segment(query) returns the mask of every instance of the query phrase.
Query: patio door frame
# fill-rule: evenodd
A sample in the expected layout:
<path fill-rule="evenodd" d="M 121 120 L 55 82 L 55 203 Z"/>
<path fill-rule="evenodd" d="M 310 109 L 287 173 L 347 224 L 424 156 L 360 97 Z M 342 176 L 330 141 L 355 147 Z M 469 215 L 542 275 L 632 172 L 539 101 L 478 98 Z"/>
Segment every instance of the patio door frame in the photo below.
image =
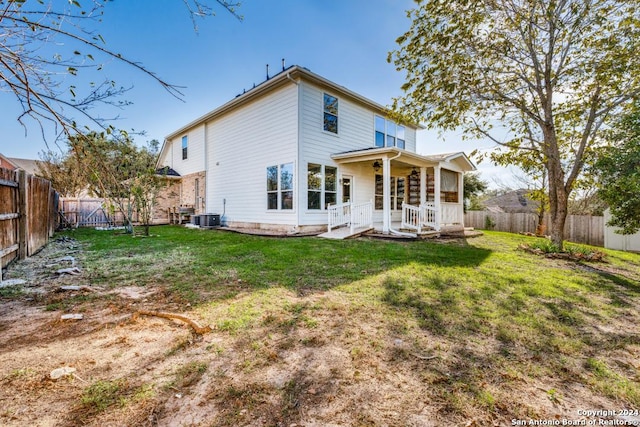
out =
<path fill-rule="evenodd" d="M 349 195 L 350 197 L 349 202 L 353 202 L 354 196 L 354 176 L 350 174 L 341 174 L 340 181 L 340 193 L 341 203 L 348 203 L 345 201 L 344 194 L 344 181 L 347 180 L 349 181 L 350 192 Z"/>

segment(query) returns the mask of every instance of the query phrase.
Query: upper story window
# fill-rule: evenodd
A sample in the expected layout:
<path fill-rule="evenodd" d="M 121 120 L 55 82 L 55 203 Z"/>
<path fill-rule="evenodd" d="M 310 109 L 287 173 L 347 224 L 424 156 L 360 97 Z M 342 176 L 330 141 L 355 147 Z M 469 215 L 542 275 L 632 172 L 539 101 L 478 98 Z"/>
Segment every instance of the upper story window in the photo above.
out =
<path fill-rule="evenodd" d="M 182 159 L 184 160 L 188 158 L 188 135 L 187 137 L 186 135 L 182 137 Z"/>
<path fill-rule="evenodd" d="M 330 132 L 337 134 L 338 132 L 338 99 L 335 97 L 324 93 L 323 105 L 324 117 L 324 130 Z"/>
<path fill-rule="evenodd" d="M 375 147 L 395 147 L 405 149 L 405 126 L 399 125 L 392 121 L 379 116 L 375 116 Z"/>

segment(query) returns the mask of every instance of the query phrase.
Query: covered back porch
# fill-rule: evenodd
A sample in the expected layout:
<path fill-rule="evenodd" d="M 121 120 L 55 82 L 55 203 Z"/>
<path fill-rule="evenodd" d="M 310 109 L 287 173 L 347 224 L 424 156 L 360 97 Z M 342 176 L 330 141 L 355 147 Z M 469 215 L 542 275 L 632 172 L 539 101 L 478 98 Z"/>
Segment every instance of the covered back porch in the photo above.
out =
<path fill-rule="evenodd" d="M 463 152 L 429 156 L 423 156 L 401 149 L 389 147 L 368 149 L 342 153 L 332 155 L 333 160 L 340 165 L 341 202 L 328 208 L 328 232 L 347 236 L 360 233 L 364 230 L 375 228 L 385 234 L 404 234 L 415 235 L 430 231 L 439 231 L 446 226 L 457 226 L 463 229 L 463 172 L 475 170 L 474 166 Z M 338 232 L 332 231 L 340 227 L 346 228 Z"/>

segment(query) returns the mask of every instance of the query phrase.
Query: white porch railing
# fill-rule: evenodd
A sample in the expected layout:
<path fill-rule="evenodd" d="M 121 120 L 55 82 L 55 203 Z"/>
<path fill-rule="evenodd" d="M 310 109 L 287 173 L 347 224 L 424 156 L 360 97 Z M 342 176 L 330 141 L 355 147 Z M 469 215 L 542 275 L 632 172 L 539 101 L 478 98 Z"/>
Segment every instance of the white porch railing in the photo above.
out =
<path fill-rule="evenodd" d="M 421 217 L 424 225 L 428 226 L 436 230 L 440 231 L 441 220 L 438 216 L 439 213 L 436 209 L 435 204 L 431 202 L 426 203 L 421 205 Z"/>
<path fill-rule="evenodd" d="M 349 224 L 351 215 L 351 203 L 346 203 L 338 205 L 332 205 L 328 206 L 328 231 L 330 232 L 332 229 L 340 226 Z"/>
<path fill-rule="evenodd" d="M 417 206 L 409 205 L 403 202 L 402 207 L 402 228 L 414 230 L 418 233 L 422 232 L 422 227 L 428 226 L 436 230 L 440 230 L 440 223 L 438 219 L 438 213 L 433 203 L 427 203 Z"/>
<path fill-rule="evenodd" d="M 351 203 L 351 202 L 330 206 L 328 208 L 328 230 L 329 232 L 334 228 L 344 225 L 349 225 L 351 233 L 354 233 L 356 228 L 363 227 L 373 227 L 373 201 L 361 203 Z"/>
<path fill-rule="evenodd" d="M 416 230 L 418 234 L 421 232 L 422 224 L 420 212 L 421 210 L 419 206 L 409 205 L 403 202 L 402 207 L 402 219 L 401 228 L 405 229 L 409 229 Z"/>

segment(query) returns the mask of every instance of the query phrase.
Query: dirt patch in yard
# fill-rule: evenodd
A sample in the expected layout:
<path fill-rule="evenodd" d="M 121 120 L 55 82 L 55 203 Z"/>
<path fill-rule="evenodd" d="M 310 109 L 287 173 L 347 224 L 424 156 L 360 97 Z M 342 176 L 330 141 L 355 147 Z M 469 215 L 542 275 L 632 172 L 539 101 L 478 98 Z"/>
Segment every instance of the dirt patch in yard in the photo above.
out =
<path fill-rule="evenodd" d="M 543 372 L 519 372 L 495 364 L 491 355 L 502 354 L 523 359 L 546 356 L 525 354 L 516 342 L 507 350 L 499 340 L 467 340 L 463 344 L 414 326 L 421 320 L 389 318 L 395 308 L 370 309 L 359 302 L 359 295 L 334 289 L 306 294 L 284 289 L 266 289 L 279 304 L 260 306 L 249 292 L 233 294 L 234 310 L 246 309 L 249 327 L 224 322 L 227 306 L 193 307 L 172 297 L 162 286 L 152 287 L 94 285 L 83 267 L 83 247 L 71 238 L 57 239 L 35 256 L 10 268 L 8 278 L 23 278 L 26 282 L 18 293 L 0 298 L 0 426 L 155 426 L 472 426 L 511 425 L 511 419 L 541 420 L 594 419 L 579 415 L 578 410 L 619 409 L 615 401 L 584 386 L 580 363 L 566 360 L 566 377 L 548 376 Z M 202 324 L 217 324 L 215 331 L 199 336 L 181 321 L 151 316 L 134 316 L 138 309 L 175 311 Z M 640 348 L 640 341 L 616 357 L 626 370 L 637 372 Z M 54 381 L 50 372 L 64 366 L 74 370 Z M 55 271 L 74 265 L 80 274 L 59 274 Z M 81 319 L 62 320 L 65 314 L 80 315 Z M 638 327 L 622 323 L 619 328 Z M 579 382 L 569 380 L 574 373 Z"/>

